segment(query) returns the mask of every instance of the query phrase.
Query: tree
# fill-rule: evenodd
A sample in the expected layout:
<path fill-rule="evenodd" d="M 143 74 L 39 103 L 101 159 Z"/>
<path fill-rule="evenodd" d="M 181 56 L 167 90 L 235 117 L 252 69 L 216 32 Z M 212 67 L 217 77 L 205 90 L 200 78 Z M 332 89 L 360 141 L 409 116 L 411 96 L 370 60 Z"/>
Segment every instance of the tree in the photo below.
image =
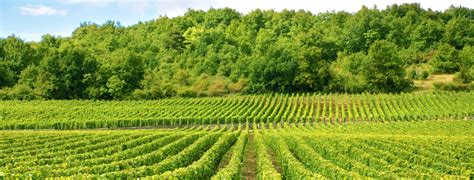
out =
<path fill-rule="evenodd" d="M 333 77 L 329 83 L 329 87 L 331 91 L 344 92 L 354 93 L 358 93 L 366 91 L 368 87 L 368 80 L 363 71 L 363 63 L 366 61 L 367 57 L 364 53 L 358 52 L 359 53 L 348 54 L 350 55 L 340 53 L 338 56 L 338 60 L 333 63 L 331 67 L 331 73 Z"/>
<path fill-rule="evenodd" d="M 126 83 L 125 81 L 120 79 L 117 75 L 113 75 L 107 80 L 106 87 L 108 88 L 107 92 L 115 99 L 117 99 L 121 98 L 125 96 L 125 88 L 124 88 Z"/>
<path fill-rule="evenodd" d="M 91 86 L 88 90 L 89 96 L 97 98 L 103 98 L 107 99 L 114 98 L 120 98 L 131 95 L 131 92 L 140 87 L 140 82 L 143 78 L 144 74 L 144 65 L 142 59 L 138 56 L 134 54 L 126 49 L 119 49 L 109 54 L 99 61 L 100 65 L 96 74 L 92 75 L 90 79 L 87 79 L 87 83 Z"/>
<path fill-rule="evenodd" d="M 466 46 L 467 45 L 474 45 L 474 21 L 467 18 L 461 17 L 457 17 L 452 19 L 446 24 L 444 36 L 444 42 L 448 43 L 452 46 L 459 50 Z"/>
<path fill-rule="evenodd" d="M 257 38 L 256 47 L 259 51 L 259 53 L 253 56 L 253 60 L 249 66 L 249 75 L 248 92 L 264 92 L 268 91 L 285 92 L 290 91 L 294 89 L 293 82 L 297 71 L 298 65 L 296 58 L 292 57 L 291 47 L 287 38 L 274 39 L 275 35 L 272 30 L 260 31 L 260 32 Z"/>
<path fill-rule="evenodd" d="M 0 60 L 0 87 L 12 86 L 10 85 L 14 84 L 15 75 L 13 71 L 10 70 L 7 64 L 8 63 L 2 62 Z"/>
<path fill-rule="evenodd" d="M 434 55 L 432 58 L 429 63 L 432 66 L 433 72 L 446 73 L 452 73 L 458 71 L 459 71 L 460 65 L 459 56 L 459 52 L 453 47 L 448 44 L 444 44 L 437 45 L 436 50 Z"/>
<path fill-rule="evenodd" d="M 364 6 L 360 10 L 346 22 L 345 28 L 346 28 L 342 36 L 344 45 L 343 46 L 350 52 L 366 51 L 371 44 L 376 41 L 381 39 L 385 39 L 385 36 L 389 33 L 388 25 L 383 19 L 382 15 L 379 10 L 375 6 L 372 10 Z"/>
<path fill-rule="evenodd" d="M 30 46 L 18 37 L 13 35 L 8 37 L 5 39 L 0 39 L 0 73 L 2 76 L 0 79 L 0 88 L 7 86 L 13 86 L 18 81 L 21 71 L 34 61 L 33 57 L 34 51 Z"/>
<path fill-rule="evenodd" d="M 471 46 L 466 46 L 460 51 L 459 56 L 460 62 L 459 81 L 461 81 L 463 83 L 471 83 L 474 79 L 474 48 Z"/>
<path fill-rule="evenodd" d="M 426 20 L 421 23 L 414 31 L 411 35 L 412 42 L 412 46 L 413 46 L 421 50 L 424 50 L 430 47 L 436 43 L 440 41 L 443 36 L 444 30 L 442 26 L 439 22 L 432 20 Z"/>
<path fill-rule="evenodd" d="M 220 25 L 218 24 L 229 25 L 233 20 L 237 20 L 240 19 L 241 14 L 235 10 L 230 8 L 216 9 L 210 8 L 206 13 L 204 20 L 205 27 L 214 27 Z"/>
<path fill-rule="evenodd" d="M 434 72 L 455 73 L 457 78 L 467 83 L 472 73 L 471 62 L 474 27 L 470 14 L 474 13 L 470 8 L 452 6 L 444 12 L 423 9 L 418 3 L 390 5 L 384 9 L 363 7 L 355 13 L 343 12 L 328 12 L 315 14 L 302 10 L 254 10 L 246 15 L 232 9 L 188 10 L 183 16 L 173 17 L 161 16 L 155 19 L 124 27 L 119 22 L 109 21 L 103 24 L 84 22 L 69 37 L 43 36 L 40 42 L 26 42 L 15 36 L 0 39 L 0 87 L 3 94 L 15 91 L 24 98 L 25 93 L 34 93 L 31 97 L 50 99 L 153 99 L 177 96 L 208 96 L 232 93 L 340 91 L 345 92 L 400 92 L 410 88 L 410 82 L 403 78 L 403 67 L 433 67 Z"/>
<path fill-rule="evenodd" d="M 362 65 L 364 74 L 367 78 L 369 86 L 369 91 L 380 92 L 399 92 L 407 90 L 411 87 L 411 82 L 405 78 L 404 64 L 398 53 L 398 49 L 396 45 L 390 42 L 385 40 L 380 40 L 382 41 L 377 41 L 369 47 L 368 55 L 366 59 Z"/>
<path fill-rule="evenodd" d="M 331 83 L 331 88 L 336 91 L 353 92 L 361 92 L 365 91 L 374 92 L 399 92 L 408 90 L 411 86 L 411 82 L 407 79 L 405 79 L 405 72 L 403 68 L 403 62 L 399 56 L 396 45 L 386 40 L 380 40 L 382 41 L 377 41 L 370 46 L 368 54 L 358 53 L 347 55 L 341 54 L 341 58 L 333 65 L 332 70 L 335 77 Z"/>
<path fill-rule="evenodd" d="M 38 66 L 31 65 L 23 71 L 21 75 L 20 83 L 26 84 L 34 89 L 38 88 L 39 95 L 49 98 L 58 99 L 79 99 L 86 98 L 84 91 L 86 87 L 83 81 L 86 76 L 95 72 L 97 64 L 96 64 L 95 60 L 88 58 L 84 51 L 70 46 L 65 46 L 59 49 L 50 50 L 47 56 L 44 57 Z M 48 84 L 47 88 L 44 87 Z"/>

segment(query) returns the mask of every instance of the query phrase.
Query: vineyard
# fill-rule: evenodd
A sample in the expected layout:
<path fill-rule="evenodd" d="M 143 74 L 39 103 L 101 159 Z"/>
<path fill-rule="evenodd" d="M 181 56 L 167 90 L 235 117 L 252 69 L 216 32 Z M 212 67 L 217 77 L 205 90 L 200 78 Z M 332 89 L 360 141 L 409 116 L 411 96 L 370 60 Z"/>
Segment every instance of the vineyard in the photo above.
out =
<path fill-rule="evenodd" d="M 347 177 L 362 178 L 369 177 L 378 178 L 413 177 L 436 178 L 456 178 L 467 179 L 472 176 L 474 164 L 472 154 L 474 146 L 474 121 L 444 120 L 436 121 L 377 123 L 361 123 L 352 125 L 296 124 L 244 124 L 236 126 L 197 126 L 193 127 L 155 130 L 85 130 L 63 131 L 1 131 L 0 170 L 3 176 L 21 178 L 71 177 L 76 178 L 166 178 L 227 179 L 239 177 L 245 155 L 244 150 L 251 143 L 255 147 L 251 152 L 256 154 L 256 177 L 263 179 L 269 178 L 274 179 L 281 178 L 296 179 L 305 178 L 340 178 Z M 253 136 L 252 142 L 248 141 L 249 134 Z"/>
<path fill-rule="evenodd" d="M 111 178 L 134 179 L 271 179 L 341 179 L 345 178 L 364 179 L 369 178 L 470 179 L 474 178 L 474 94 L 467 92 L 358 95 L 334 94 L 279 94 L 223 97 L 217 98 L 170 99 L 151 101 L 0 101 L 0 179 L 7 178 L 33 179 L 54 178 L 95 179 Z"/>
<path fill-rule="evenodd" d="M 288 94 L 282 95 L 278 94 L 243 96 L 207 98 L 170 99 L 154 101 L 80 101 L 76 100 L 68 101 L 0 101 L 0 129 L 83 129 L 133 127 L 194 125 L 213 124 L 264 123 L 340 123 L 363 122 L 400 121 L 413 121 L 443 119 L 456 119 L 471 118 L 474 114 L 474 93 L 466 92 L 455 93 L 451 92 L 444 93 L 398 94 L 380 94 L 376 95 L 366 94 L 355 95 L 333 94 L 320 95 L 316 94 Z"/>

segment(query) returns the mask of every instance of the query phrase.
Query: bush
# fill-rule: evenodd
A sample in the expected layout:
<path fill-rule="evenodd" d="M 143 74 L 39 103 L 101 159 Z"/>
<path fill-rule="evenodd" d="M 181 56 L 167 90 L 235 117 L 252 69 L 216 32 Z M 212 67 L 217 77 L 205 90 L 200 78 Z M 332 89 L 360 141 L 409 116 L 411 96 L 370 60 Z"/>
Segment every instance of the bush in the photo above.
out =
<path fill-rule="evenodd" d="M 5 100 L 9 99 L 8 92 L 7 93 L 6 88 L 2 89 L 0 89 L 0 100 Z"/>
<path fill-rule="evenodd" d="M 406 71 L 407 77 L 408 79 L 425 80 L 429 77 L 429 72 L 426 68 L 417 66 L 415 65 L 411 65 L 413 66 L 408 67 Z"/>
<path fill-rule="evenodd" d="M 471 85 L 467 84 L 455 83 L 445 83 L 435 82 L 434 84 L 433 82 L 434 89 L 438 91 L 468 91 L 472 90 L 473 86 L 471 83 Z"/>
<path fill-rule="evenodd" d="M 5 100 L 9 99 L 28 100 L 38 99 L 39 98 L 29 86 L 22 84 L 18 84 L 13 87 L 9 88 L 4 88 L 0 90 L 0 99 Z"/>
<path fill-rule="evenodd" d="M 474 80 L 474 49 L 471 47 L 473 46 L 465 46 L 461 51 L 459 56 L 460 58 L 461 64 L 462 64 L 460 68 L 459 74 L 456 79 L 457 79 L 457 81 L 464 83 L 469 83 Z"/>
<path fill-rule="evenodd" d="M 422 71 L 421 74 L 422 75 L 418 77 L 422 77 L 420 78 L 424 80 L 428 79 L 429 75 L 429 72 L 427 71 Z"/>
<path fill-rule="evenodd" d="M 406 70 L 406 75 L 408 79 L 416 79 L 417 77 L 416 67 L 413 65 L 411 66 L 409 66 Z"/>
<path fill-rule="evenodd" d="M 134 90 L 134 91 L 131 96 L 131 99 L 139 100 L 142 99 L 146 99 L 150 100 L 155 99 L 159 99 L 164 98 L 164 97 L 159 87 L 155 87 L 155 88 L 142 89 L 138 89 Z"/>
<path fill-rule="evenodd" d="M 178 92 L 177 92 L 180 97 L 196 97 L 198 96 L 198 92 L 195 91 L 195 89 L 188 87 L 183 87 L 179 89 Z"/>
<path fill-rule="evenodd" d="M 221 96 L 228 92 L 228 87 L 229 81 L 223 77 L 221 76 L 218 76 L 214 77 L 209 85 L 207 90 L 207 94 L 210 96 Z"/>
<path fill-rule="evenodd" d="M 228 90 L 229 88 L 230 93 L 238 93 L 242 91 L 244 89 L 247 82 L 245 79 L 241 78 L 236 82 L 234 83 L 230 83 L 228 86 Z"/>

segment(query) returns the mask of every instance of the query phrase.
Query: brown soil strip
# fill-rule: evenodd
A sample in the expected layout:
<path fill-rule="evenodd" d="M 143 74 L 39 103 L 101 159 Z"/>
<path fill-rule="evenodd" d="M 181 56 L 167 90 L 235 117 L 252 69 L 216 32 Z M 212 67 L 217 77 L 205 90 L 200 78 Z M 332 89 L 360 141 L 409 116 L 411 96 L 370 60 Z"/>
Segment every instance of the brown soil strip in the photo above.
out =
<path fill-rule="evenodd" d="M 220 161 L 216 172 L 217 172 L 222 169 L 226 167 L 228 165 L 231 158 L 233 154 L 233 152 L 234 146 L 228 150 L 224 155 Z"/>
<path fill-rule="evenodd" d="M 266 148 L 272 162 L 273 166 L 276 170 L 278 173 L 283 175 L 283 173 L 281 172 L 283 172 L 282 168 L 278 162 L 277 162 L 275 153 L 274 152 L 271 148 L 267 146 L 267 148 Z"/>
<path fill-rule="evenodd" d="M 256 168 L 257 170 L 256 162 L 256 158 L 254 140 L 254 136 L 252 131 L 250 131 L 249 134 L 248 139 L 249 137 L 244 153 L 244 157 L 242 166 L 241 171 L 241 179 L 245 179 L 250 180 L 256 179 Z"/>

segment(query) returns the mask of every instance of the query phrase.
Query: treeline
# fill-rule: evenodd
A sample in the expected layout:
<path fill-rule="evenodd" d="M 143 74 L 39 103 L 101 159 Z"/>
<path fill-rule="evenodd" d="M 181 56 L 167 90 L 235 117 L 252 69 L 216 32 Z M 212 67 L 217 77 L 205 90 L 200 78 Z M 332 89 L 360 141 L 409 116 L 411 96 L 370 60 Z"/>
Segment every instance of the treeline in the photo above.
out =
<path fill-rule="evenodd" d="M 178 96 L 186 97 L 223 95 L 233 93 L 298 92 L 398 92 L 413 90 L 413 79 L 423 79 L 434 73 L 455 73 L 455 82 L 472 89 L 474 74 L 474 10 L 463 7 L 450 7 L 443 12 L 422 9 L 419 4 L 390 5 L 382 10 L 363 7 L 356 13 L 332 12 L 313 14 L 307 11 L 285 10 L 281 12 L 270 10 L 256 10 L 244 15 L 232 9 L 189 10 L 184 15 L 173 18 L 164 17 L 127 27 L 122 26 L 117 22 L 110 21 L 104 24 L 83 23 L 68 37 L 43 36 L 41 42 L 25 42 L 15 35 L 0 39 L 0 99 L 155 99 Z"/>

